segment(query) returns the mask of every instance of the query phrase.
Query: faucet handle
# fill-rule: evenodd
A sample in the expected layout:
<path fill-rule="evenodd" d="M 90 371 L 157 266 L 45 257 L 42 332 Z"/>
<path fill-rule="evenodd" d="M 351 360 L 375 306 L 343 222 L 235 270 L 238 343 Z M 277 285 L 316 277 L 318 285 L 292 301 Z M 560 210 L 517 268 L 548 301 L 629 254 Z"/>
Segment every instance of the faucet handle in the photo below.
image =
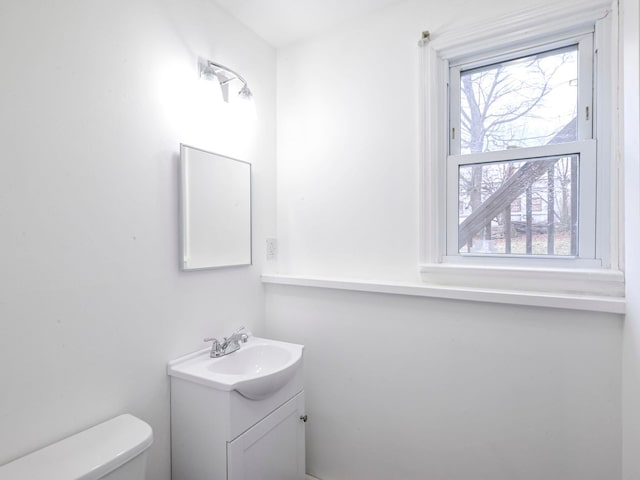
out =
<path fill-rule="evenodd" d="M 246 327 L 242 326 L 234 333 L 237 335 L 239 334 L 240 340 L 242 343 L 246 343 L 248 340 L 250 332 L 243 333 L 239 333 L 246 329 L 244 328 Z"/>
<path fill-rule="evenodd" d="M 225 337 L 225 341 L 234 340 L 241 341 L 242 343 L 246 343 L 249 335 L 246 333 L 240 333 L 246 328 L 243 326 L 241 326 L 233 333 L 228 337 Z"/>
<path fill-rule="evenodd" d="M 211 346 L 211 351 L 210 355 L 212 358 L 215 357 L 219 356 L 221 351 L 222 347 L 221 343 L 214 337 L 204 338 L 205 343 L 210 341 L 213 342 Z"/>

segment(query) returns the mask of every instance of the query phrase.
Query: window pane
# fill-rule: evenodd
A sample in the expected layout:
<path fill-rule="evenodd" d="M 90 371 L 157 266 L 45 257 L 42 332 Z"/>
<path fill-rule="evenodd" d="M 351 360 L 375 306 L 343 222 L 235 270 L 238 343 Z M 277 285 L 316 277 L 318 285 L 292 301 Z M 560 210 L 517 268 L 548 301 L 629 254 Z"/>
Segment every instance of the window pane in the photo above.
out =
<path fill-rule="evenodd" d="M 461 154 L 506 150 L 510 148 L 531 147 L 577 140 L 577 124 L 576 120 L 578 87 L 577 45 L 567 47 L 461 72 L 460 77 Z"/>
<path fill-rule="evenodd" d="M 458 248 L 460 253 L 495 254 L 577 256 L 578 205 L 577 188 L 579 155 L 552 157 L 524 160 L 465 165 L 459 167 L 459 237 Z"/>

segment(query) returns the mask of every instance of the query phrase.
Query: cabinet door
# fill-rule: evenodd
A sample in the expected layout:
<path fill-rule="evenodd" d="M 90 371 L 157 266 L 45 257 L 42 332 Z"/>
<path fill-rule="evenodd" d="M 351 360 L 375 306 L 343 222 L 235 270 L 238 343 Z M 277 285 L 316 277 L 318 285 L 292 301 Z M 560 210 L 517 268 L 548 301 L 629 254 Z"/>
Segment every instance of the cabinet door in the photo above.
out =
<path fill-rule="evenodd" d="M 301 418 L 304 414 L 304 393 L 301 392 L 234 440 L 227 443 L 228 480 L 305 480 L 305 430 L 304 423 Z"/>

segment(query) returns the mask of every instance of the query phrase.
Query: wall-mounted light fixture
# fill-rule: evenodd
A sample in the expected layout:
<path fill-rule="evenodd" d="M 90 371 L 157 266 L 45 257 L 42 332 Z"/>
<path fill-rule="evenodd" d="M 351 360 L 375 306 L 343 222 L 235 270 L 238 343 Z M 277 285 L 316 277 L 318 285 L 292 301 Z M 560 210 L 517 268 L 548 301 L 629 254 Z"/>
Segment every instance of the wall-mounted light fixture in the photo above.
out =
<path fill-rule="evenodd" d="M 225 102 L 229 103 L 229 88 L 234 82 L 242 84 L 238 92 L 238 97 L 243 100 L 251 101 L 253 96 L 245 79 L 240 74 L 229 68 L 206 59 L 200 58 L 198 62 L 200 78 L 206 80 L 217 82 L 222 92 L 222 96 Z"/>

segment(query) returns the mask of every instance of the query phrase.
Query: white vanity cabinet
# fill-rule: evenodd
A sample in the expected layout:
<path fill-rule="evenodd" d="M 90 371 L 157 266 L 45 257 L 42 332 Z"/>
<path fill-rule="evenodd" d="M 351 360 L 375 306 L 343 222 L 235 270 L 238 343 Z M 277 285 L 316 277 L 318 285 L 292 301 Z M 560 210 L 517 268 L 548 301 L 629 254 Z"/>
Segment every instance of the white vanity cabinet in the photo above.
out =
<path fill-rule="evenodd" d="M 234 480 L 300 480 L 305 478 L 305 444 L 304 439 L 305 431 L 302 419 L 304 415 L 304 395 L 302 392 L 235 439 L 227 444 L 227 480 Z"/>
<path fill-rule="evenodd" d="M 186 370 L 180 371 L 181 358 L 169 364 L 169 374 L 171 378 L 171 438 L 172 480 L 305 480 L 305 420 L 302 363 L 301 359 L 285 384 L 276 391 L 263 398 L 252 400 L 234 390 L 227 391 L 215 388 L 196 377 L 183 375 Z"/>

